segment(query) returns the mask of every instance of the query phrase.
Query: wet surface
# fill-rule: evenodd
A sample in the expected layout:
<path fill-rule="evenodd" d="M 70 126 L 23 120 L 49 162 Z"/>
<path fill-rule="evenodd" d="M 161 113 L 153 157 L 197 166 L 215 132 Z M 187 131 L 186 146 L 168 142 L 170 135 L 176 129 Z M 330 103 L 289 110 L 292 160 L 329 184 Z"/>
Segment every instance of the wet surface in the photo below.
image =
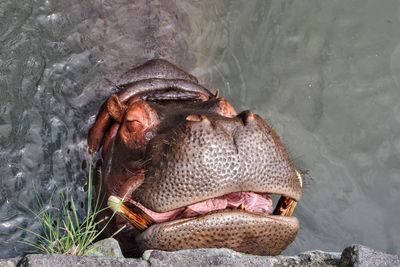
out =
<path fill-rule="evenodd" d="M 86 174 L 81 170 L 81 161 L 87 158 L 85 138 L 91 118 L 112 86 L 104 80 L 154 56 L 163 56 L 198 76 L 202 82 L 216 88 L 239 110 L 250 109 L 260 114 L 274 126 L 291 153 L 298 167 L 308 171 L 305 191 L 296 213 L 301 223 L 301 234 L 285 253 L 291 254 L 312 249 L 340 251 L 350 243 L 360 243 L 390 253 L 400 253 L 400 216 L 398 210 L 400 183 L 400 7 L 399 1 L 261 1 L 213 1 L 197 3 L 160 4 L 153 0 L 146 9 L 143 1 L 78 1 L 26 1 L 2 0 L 0 6 L 0 257 L 17 255 L 27 247 L 16 242 L 26 234 L 18 228 L 38 229 L 38 225 L 27 209 L 34 207 L 36 193 L 48 198 L 53 190 L 70 189 L 80 202 L 84 201 L 83 186 Z"/>

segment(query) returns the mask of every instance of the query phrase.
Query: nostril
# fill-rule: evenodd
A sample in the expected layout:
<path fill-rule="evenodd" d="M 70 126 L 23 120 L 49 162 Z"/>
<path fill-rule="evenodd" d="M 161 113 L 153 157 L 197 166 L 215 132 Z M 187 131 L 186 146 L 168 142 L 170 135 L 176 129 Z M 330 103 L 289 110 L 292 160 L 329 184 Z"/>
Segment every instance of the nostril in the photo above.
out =
<path fill-rule="evenodd" d="M 251 122 L 255 120 L 255 116 L 253 112 L 249 111 L 245 111 L 241 112 L 241 113 L 237 115 L 242 121 L 244 125 L 246 125 Z"/>
<path fill-rule="evenodd" d="M 187 121 L 200 122 L 202 122 L 210 124 L 210 120 L 204 115 L 196 115 L 192 114 L 194 115 L 188 115 L 186 118 Z"/>
<path fill-rule="evenodd" d="M 201 120 L 201 116 L 199 115 L 188 115 L 186 118 L 187 122 L 188 121 L 200 122 Z"/>

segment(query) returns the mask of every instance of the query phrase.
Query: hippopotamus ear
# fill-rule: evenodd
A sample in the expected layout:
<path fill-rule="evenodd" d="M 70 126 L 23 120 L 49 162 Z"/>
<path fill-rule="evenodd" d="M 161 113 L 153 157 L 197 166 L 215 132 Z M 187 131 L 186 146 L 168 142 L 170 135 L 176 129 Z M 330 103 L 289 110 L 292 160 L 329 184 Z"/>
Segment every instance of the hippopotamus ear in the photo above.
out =
<path fill-rule="evenodd" d="M 126 109 L 126 105 L 121 102 L 117 95 L 112 95 L 107 101 L 103 103 L 98 114 L 94 123 L 89 131 L 88 136 L 88 146 L 90 154 L 94 153 L 100 149 L 103 143 L 104 137 L 110 128 L 113 124 L 113 119 L 119 123 L 121 122 Z"/>
<path fill-rule="evenodd" d="M 113 119 L 120 123 L 121 122 L 126 110 L 127 106 L 121 102 L 117 95 L 114 94 L 109 98 L 107 102 L 107 106 L 108 112 Z"/>

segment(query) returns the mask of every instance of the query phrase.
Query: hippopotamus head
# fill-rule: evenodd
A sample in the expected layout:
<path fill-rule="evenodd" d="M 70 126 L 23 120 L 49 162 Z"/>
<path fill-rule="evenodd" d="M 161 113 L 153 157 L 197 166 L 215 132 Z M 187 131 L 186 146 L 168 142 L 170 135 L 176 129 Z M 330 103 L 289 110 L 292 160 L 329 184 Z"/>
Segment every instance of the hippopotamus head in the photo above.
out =
<path fill-rule="evenodd" d="M 148 249 L 174 250 L 192 248 L 227 247 L 240 252 L 262 255 L 278 255 L 294 240 L 299 228 L 299 221 L 290 215 L 301 196 L 301 177 L 273 128 L 259 116 L 249 111 L 238 113 L 226 100 L 199 84 L 196 78 L 164 60 L 153 60 L 124 74 L 117 85 L 119 92 L 111 96 L 103 105 L 89 133 L 88 142 L 91 153 L 102 148 L 101 182 L 99 186 L 99 193 L 110 199 L 109 204 L 112 209 L 114 199 L 123 199 L 123 208 L 119 208 L 118 214 L 108 226 L 109 235 L 123 226 L 117 237 L 125 251 L 133 249 L 140 251 Z M 273 194 L 281 196 L 274 210 L 271 198 Z"/>

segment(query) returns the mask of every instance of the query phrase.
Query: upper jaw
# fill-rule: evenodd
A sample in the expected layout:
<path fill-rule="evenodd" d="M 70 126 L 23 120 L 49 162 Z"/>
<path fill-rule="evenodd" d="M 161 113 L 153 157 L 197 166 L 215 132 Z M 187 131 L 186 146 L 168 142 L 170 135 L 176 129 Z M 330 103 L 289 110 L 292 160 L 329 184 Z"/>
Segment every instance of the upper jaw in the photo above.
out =
<path fill-rule="evenodd" d="M 204 187 L 204 191 L 203 194 L 196 194 L 189 198 L 183 197 L 178 193 L 174 194 L 172 193 L 166 196 L 171 196 L 172 198 L 176 198 L 176 203 L 173 202 L 169 205 L 163 205 L 162 200 L 158 201 L 156 200 L 154 201 L 150 198 L 154 198 L 159 194 L 156 194 L 148 199 L 145 197 L 138 197 L 134 191 L 133 197 L 134 201 L 141 203 L 142 205 L 151 210 L 161 213 L 170 211 L 189 206 L 196 203 L 215 198 L 217 198 L 230 193 L 241 192 L 248 192 L 265 193 L 279 195 L 298 201 L 302 195 L 298 191 L 287 189 L 283 189 L 279 190 L 279 188 L 257 187 L 250 185 L 240 184 L 241 180 L 236 184 L 231 184 L 230 187 L 226 187 L 218 191 L 211 191 L 211 189 L 215 188 L 210 188 Z M 161 194 L 160 198 L 163 199 L 165 196 Z M 210 189 L 209 193 L 206 191 Z"/>
<path fill-rule="evenodd" d="M 253 114 L 251 118 L 243 121 L 243 118 L 204 120 L 187 124 L 182 128 L 178 134 L 164 140 L 169 146 L 159 161 L 151 163 L 143 183 L 132 193 L 132 198 L 146 207 L 157 212 L 165 212 L 230 193 L 248 191 L 275 194 L 286 196 L 296 200 L 300 200 L 302 183 L 300 177 L 275 131 L 271 128 L 259 117 Z"/>

